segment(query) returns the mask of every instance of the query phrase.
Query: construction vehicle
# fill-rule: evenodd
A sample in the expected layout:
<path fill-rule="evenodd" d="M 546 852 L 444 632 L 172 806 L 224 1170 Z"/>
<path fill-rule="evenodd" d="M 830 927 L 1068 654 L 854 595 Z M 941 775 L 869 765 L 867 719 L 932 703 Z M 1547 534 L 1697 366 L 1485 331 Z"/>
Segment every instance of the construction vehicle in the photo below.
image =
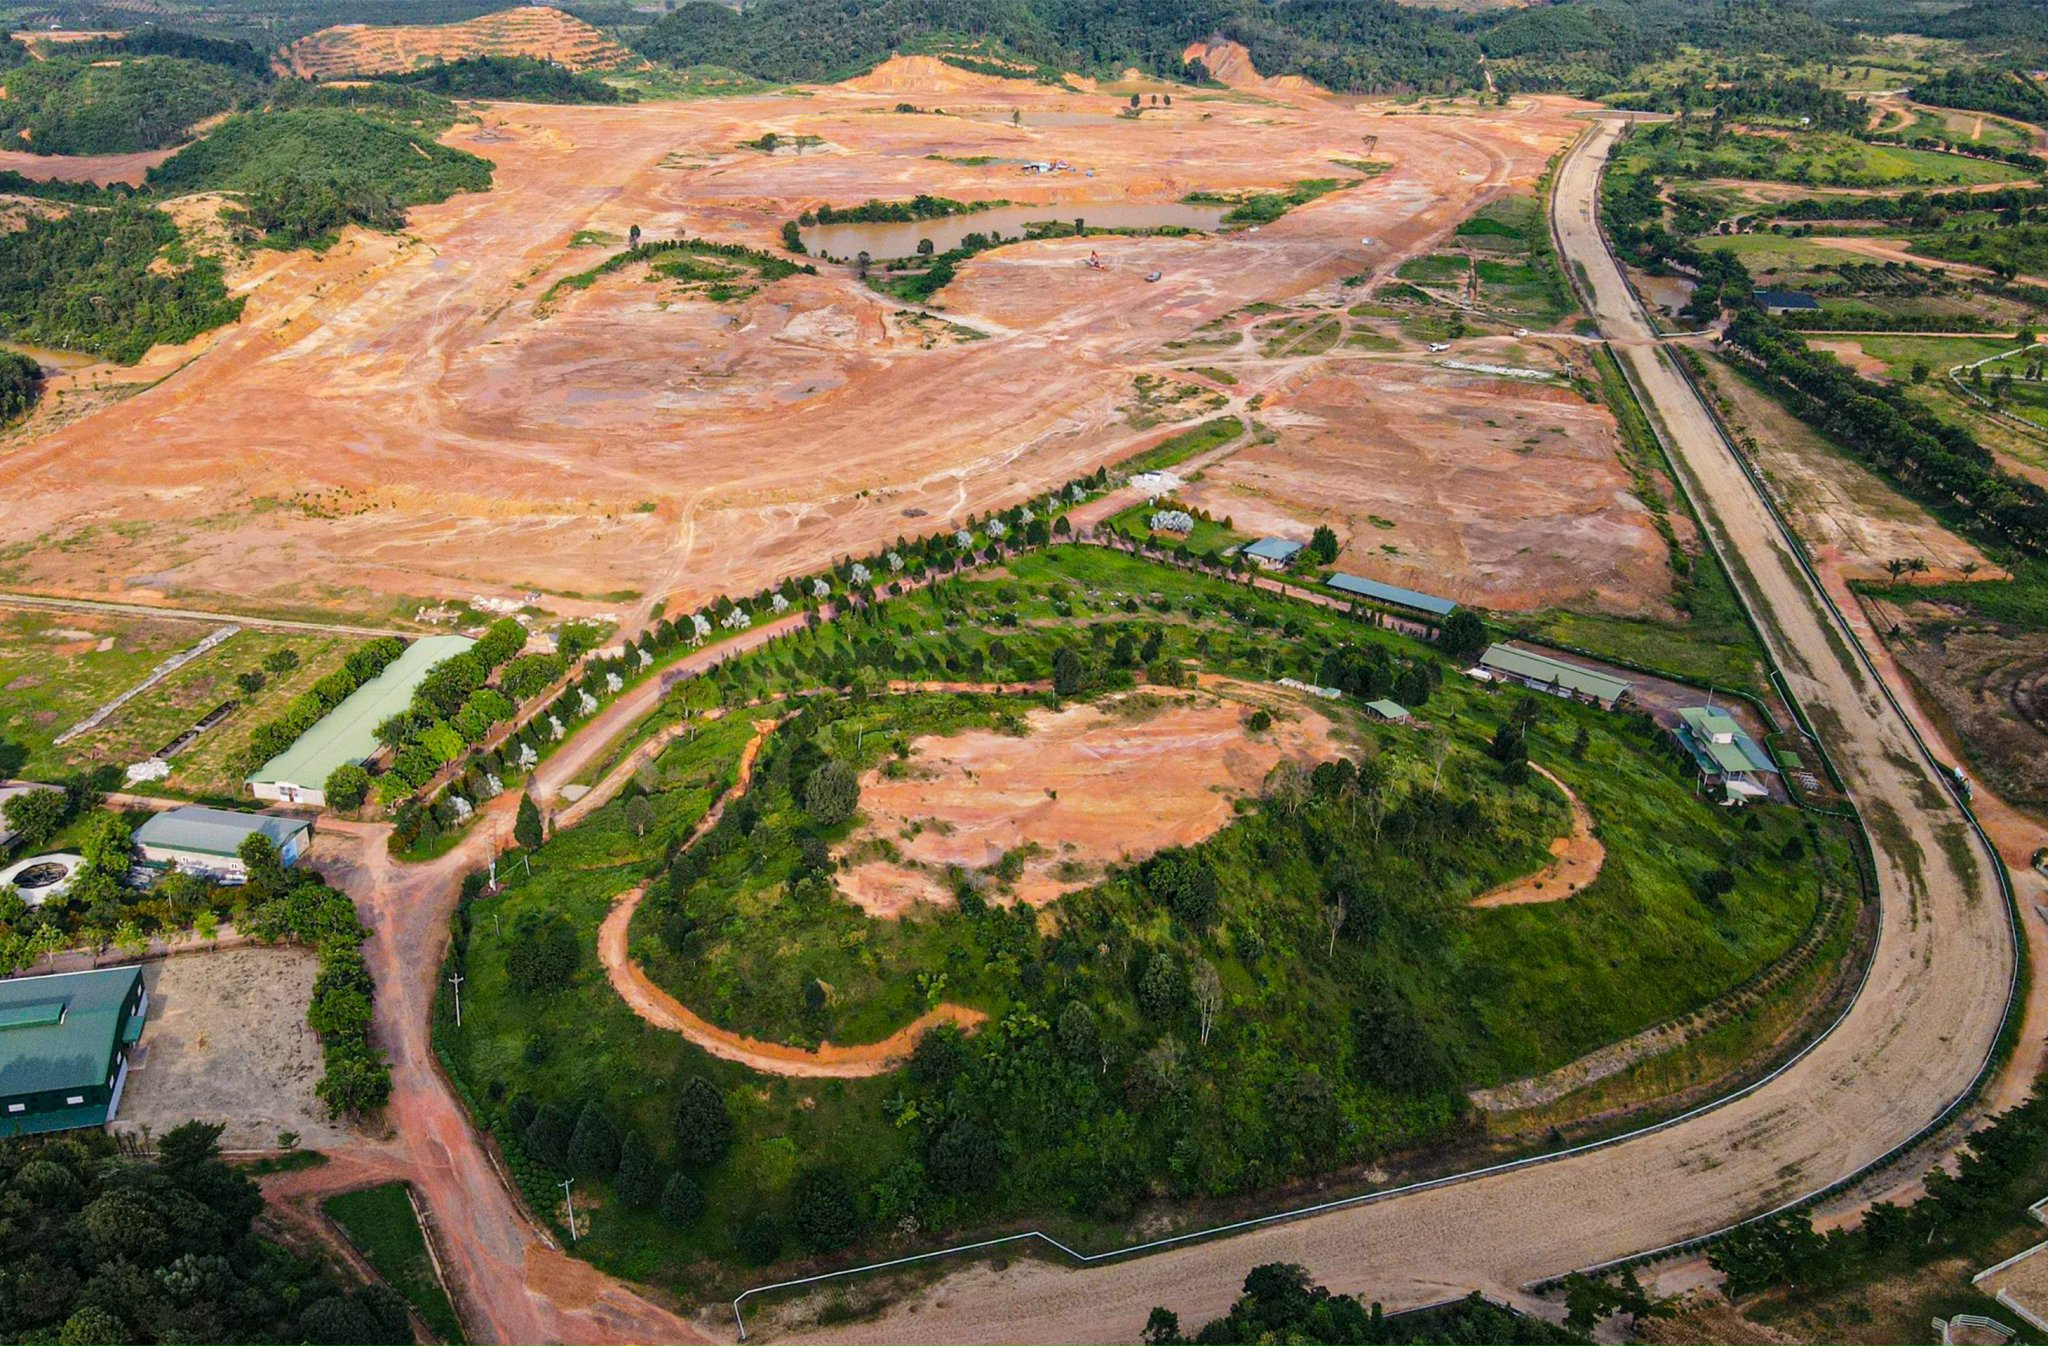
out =
<path fill-rule="evenodd" d="M 1146 282 L 1158 282 L 1162 277 L 1163 273 L 1157 269 L 1148 273 L 1145 277 Z"/>
<path fill-rule="evenodd" d="M 1091 269 L 1104 270 L 1104 265 L 1096 252 L 1092 249 L 1087 264 Z"/>

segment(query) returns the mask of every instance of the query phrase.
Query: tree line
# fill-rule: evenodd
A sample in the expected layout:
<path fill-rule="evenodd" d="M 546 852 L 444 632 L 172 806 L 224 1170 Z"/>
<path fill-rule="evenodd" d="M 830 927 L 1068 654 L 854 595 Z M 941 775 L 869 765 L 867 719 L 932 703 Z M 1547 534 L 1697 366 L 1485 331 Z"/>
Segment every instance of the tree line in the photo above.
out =
<path fill-rule="evenodd" d="M 1739 311 L 1725 335 L 1794 414 L 1940 512 L 1961 518 L 1965 530 L 1998 545 L 2036 556 L 2048 554 L 2048 493 L 2034 482 L 2005 471 L 1967 429 L 1945 422 L 1900 390 L 1861 377 L 1829 355 L 1813 352 L 1798 335 L 1751 308 Z"/>

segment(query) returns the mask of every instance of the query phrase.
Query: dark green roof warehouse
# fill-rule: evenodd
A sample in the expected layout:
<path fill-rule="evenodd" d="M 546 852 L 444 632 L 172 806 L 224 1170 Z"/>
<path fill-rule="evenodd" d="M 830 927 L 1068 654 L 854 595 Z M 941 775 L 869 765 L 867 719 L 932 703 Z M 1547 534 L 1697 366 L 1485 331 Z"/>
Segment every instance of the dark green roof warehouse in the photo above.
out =
<path fill-rule="evenodd" d="M 128 967 L 0 980 L 0 1137 L 101 1125 L 113 1118 L 126 1077 L 128 1048 L 139 1038 L 147 1011 L 147 994 L 139 967 Z"/>

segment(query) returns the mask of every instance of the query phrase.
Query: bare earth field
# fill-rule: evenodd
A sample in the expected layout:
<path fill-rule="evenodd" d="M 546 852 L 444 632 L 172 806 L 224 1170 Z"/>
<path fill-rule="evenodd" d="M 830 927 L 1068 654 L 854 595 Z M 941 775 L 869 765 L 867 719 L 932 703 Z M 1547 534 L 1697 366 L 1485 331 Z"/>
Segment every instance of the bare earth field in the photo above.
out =
<path fill-rule="evenodd" d="M 1485 200 L 1531 186 L 1578 125 L 1574 103 L 1540 98 L 1470 116 L 1383 115 L 1382 108 L 1285 89 L 1187 95 L 1136 120 L 1114 115 L 1117 100 L 948 71 L 945 116 L 894 113 L 917 73 L 883 69 L 878 89 L 614 108 L 498 105 L 448 139 L 496 162 L 497 189 L 416 210 L 403 236 L 352 234 L 327 255 L 266 256 L 230 279 L 250 300 L 240 325 L 125 372 L 98 366 L 68 376 L 0 463 L 0 548 L 20 556 L 9 578 L 27 588 L 90 594 L 203 595 L 234 604 L 390 612 L 403 598 L 542 590 L 562 612 L 736 592 L 971 512 L 1002 506 L 1156 440 L 1122 419 L 1133 380 L 1167 343 L 1257 300 L 1283 301 L 1424 251 Z M 1262 190 L 1347 172 L 1330 161 L 1363 158 L 1365 134 L 1388 171 L 1252 231 L 1199 240 L 1103 238 L 1012 246 L 970 261 L 939 301 L 986 340 L 930 341 L 930 324 L 831 265 L 719 305 L 629 267 L 536 309 L 552 282 L 600 263 L 618 243 L 571 246 L 577 231 L 702 236 L 776 249 L 781 223 L 808 206 L 930 193 L 1045 203 L 1170 202 L 1193 190 Z M 1453 512 L 1443 557 L 1509 554 L 1568 517 L 1581 568 L 1544 557 L 1500 590 L 1502 602 L 1547 603 L 1618 592 L 1651 532 L 1614 505 L 1602 467 L 1571 461 L 1571 480 L 1592 475 L 1591 503 L 1546 500 L 1555 489 L 1478 472 L 1429 487 L 1343 482 L 1343 508 L 1370 512 L 1375 490 L 1406 490 L 1415 513 Z M 1355 414 L 1384 392 L 1389 433 L 1425 443 L 1440 462 L 1510 462 L 1541 479 L 1479 413 L 1496 396 L 1525 407 L 1532 393 L 1434 373 L 1377 370 L 1362 381 L 1306 378 L 1292 398 L 1309 454 L 1335 439 L 1373 470 L 1412 449 L 1306 424 Z M 1540 405 L 1526 414 L 1584 442 L 1528 459 L 1604 454 L 1606 423 L 1580 407 Z M 769 131 L 821 141 L 802 155 L 766 155 L 738 145 Z M 1026 178 L 1013 165 L 1018 158 L 1069 159 L 1074 172 Z M 117 380 L 134 395 L 93 397 L 92 384 Z M 91 548 L 65 545 L 91 525 Z"/>
<path fill-rule="evenodd" d="M 1274 434 L 1272 442 L 1247 447 L 1205 473 L 1182 497 L 1244 531 L 1304 538 L 1317 524 L 1329 524 L 1344 545 L 1337 564 L 1348 571 L 1499 609 L 1586 604 L 1611 611 L 1665 615 L 1664 547 L 1648 510 L 1631 493 L 1610 414 L 1566 387 L 1473 374 L 1411 361 L 1308 365 L 1258 413 Z"/>
<path fill-rule="evenodd" d="M 319 79 L 402 72 L 440 62 L 480 56 L 522 56 L 552 61 L 573 70 L 608 69 L 632 62 L 632 55 L 594 27 L 559 10 L 543 6 L 529 5 L 457 23 L 409 26 L 339 25 L 319 30 L 289 45 L 279 57 L 279 65 L 299 77 Z"/>
<path fill-rule="evenodd" d="M 141 1043 L 148 1051 L 143 1065 L 130 1071 L 115 1129 L 161 1132 L 192 1118 L 227 1124 L 221 1144 L 228 1149 L 273 1148 L 279 1131 L 296 1130 L 309 1149 L 345 1142 L 351 1133 L 329 1121 L 313 1090 L 322 1072 L 320 1044 L 304 1020 L 317 967 L 311 951 L 238 948 L 179 956 L 146 965 L 145 977 L 152 1003 Z"/>
<path fill-rule="evenodd" d="M 1270 731 L 1253 737 L 1243 727 L 1253 708 L 1209 694 L 1138 694 L 1058 711 L 1035 710 L 1026 717 L 1026 738 L 987 730 L 915 739 L 901 778 L 873 770 L 862 780 L 861 807 L 868 821 L 845 845 L 857 854 L 886 839 L 902 858 L 859 861 L 839 877 L 842 892 L 871 916 L 896 916 L 913 903 L 950 901 L 942 876 L 946 866 L 980 869 L 1023 847 L 1030 851 L 1012 898 L 1037 907 L 1096 880 L 1104 863 L 1136 859 L 1165 848 L 1196 843 L 1231 821 L 1234 801 L 1254 792 L 1283 757 L 1313 762 L 1333 756 L 1330 721 L 1315 711 L 1279 712 Z"/>

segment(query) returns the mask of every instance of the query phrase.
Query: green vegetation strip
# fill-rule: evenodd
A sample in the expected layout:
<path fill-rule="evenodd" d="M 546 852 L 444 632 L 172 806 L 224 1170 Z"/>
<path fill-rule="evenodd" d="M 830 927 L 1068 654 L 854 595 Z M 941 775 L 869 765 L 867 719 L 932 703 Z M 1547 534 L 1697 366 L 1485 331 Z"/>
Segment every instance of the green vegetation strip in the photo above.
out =
<path fill-rule="evenodd" d="M 323 1208 L 383 1279 L 415 1309 L 441 1341 L 452 1343 L 465 1341 L 462 1325 L 436 1271 L 408 1189 L 401 1181 L 332 1196 L 323 1203 Z"/>

